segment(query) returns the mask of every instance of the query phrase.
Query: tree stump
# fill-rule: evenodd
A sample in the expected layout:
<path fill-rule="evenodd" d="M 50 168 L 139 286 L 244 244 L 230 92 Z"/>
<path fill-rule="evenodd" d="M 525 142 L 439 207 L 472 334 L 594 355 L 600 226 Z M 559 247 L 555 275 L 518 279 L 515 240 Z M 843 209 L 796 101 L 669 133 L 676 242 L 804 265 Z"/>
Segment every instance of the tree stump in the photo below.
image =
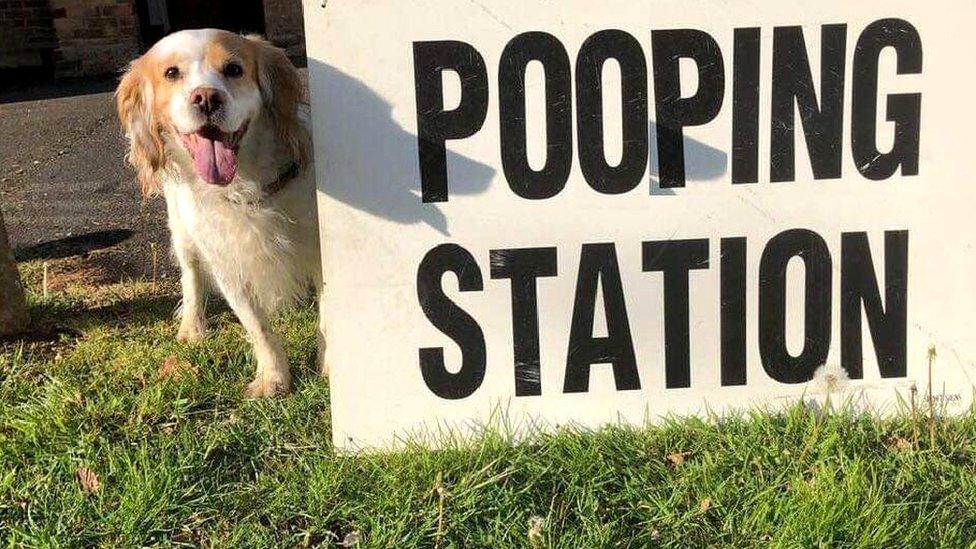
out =
<path fill-rule="evenodd" d="M 27 330 L 29 322 L 28 314 L 23 287 L 21 283 L 18 269 L 12 253 L 2 213 L 0 210 L 0 338 L 21 333 Z"/>

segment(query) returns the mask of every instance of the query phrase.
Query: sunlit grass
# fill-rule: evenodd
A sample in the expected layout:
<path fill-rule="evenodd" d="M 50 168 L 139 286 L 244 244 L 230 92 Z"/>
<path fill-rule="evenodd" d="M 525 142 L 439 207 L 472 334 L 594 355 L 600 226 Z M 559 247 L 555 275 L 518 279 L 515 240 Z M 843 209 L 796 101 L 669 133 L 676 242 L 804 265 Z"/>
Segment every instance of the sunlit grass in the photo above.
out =
<path fill-rule="evenodd" d="M 329 384 L 314 373 L 314 311 L 308 306 L 277 320 L 295 371 L 295 392 L 286 398 L 247 402 L 242 391 L 254 368 L 243 332 L 230 313 L 218 310 L 211 320 L 211 337 L 194 347 L 175 343 L 174 289 L 141 283 L 99 288 L 70 288 L 44 299 L 36 292 L 36 265 L 27 267 L 36 322 L 66 331 L 56 343 L 9 343 L 0 353 L 0 538 L 12 546 L 120 546 L 175 545 L 234 547 L 356 544 L 366 547 L 509 547 L 782 546 L 959 547 L 971 544 L 976 527 L 976 415 L 939 421 L 933 447 L 926 426 L 904 417 L 880 421 L 848 412 L 814 414 L 799 406 L 780 414 L 756 414 L 709 420 L 674 420 L 652 429 L 609 428 L 596 433 L 567 431 L 534 437 L 517 445 L 490 431 L 475 442 L 436 452 L 419 450 L 355 458 L 334 456 L 330 445 Z M 179 376 L 159 374 L 169 356 L 180 362 Z M 97 488 L 78 480 L 82 468 L 95 474 Z"/>

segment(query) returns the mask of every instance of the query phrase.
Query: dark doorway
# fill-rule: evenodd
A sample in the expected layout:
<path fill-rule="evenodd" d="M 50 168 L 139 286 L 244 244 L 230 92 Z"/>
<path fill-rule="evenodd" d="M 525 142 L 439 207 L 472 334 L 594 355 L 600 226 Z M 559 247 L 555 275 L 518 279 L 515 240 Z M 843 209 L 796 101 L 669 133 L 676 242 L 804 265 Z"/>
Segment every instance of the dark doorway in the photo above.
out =
<path fill-rule="evenodd" d="M 138 0 L 137 5 L 144 47 L 148 48 L 165 35 L 179 30 L 199 28 L 217 28 L 239 33 L 263 33 L 265 29 L 264 13 L 262 0 Z"/>

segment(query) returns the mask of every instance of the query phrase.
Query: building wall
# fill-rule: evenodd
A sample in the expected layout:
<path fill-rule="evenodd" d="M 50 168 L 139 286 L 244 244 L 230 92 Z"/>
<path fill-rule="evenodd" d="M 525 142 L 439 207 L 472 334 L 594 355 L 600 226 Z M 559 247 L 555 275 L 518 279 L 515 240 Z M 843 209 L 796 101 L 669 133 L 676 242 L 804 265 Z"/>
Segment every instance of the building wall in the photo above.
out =
<path fill-rule="evenodd" d="M 38 67 L 50 62 L 50 56 L 57 44 L 48 0 L 0 0 L 0 67 Z"/>
<path fill-rule="evenodd" d="M 91 76 L 117 73 L 132 59 L 139 55 L 154 37 L 140 37 L 141 29 L 136 0 L 0 0 L 0 68 L 45 66 L 57 77 Z M 302 0 L 263 0 L 266 37 L 274 44 L 285 49 L 292 58 L 301 58 L 305 55 Z"/>
<path fill-rule="evenodd" d="M 134 0 L 49 0 L 59 47 L 54 52 L 55 71 L 58 76 L 77 76 L 116 73 L 140 53 L 139 27 Z"/>
<path fill-rule="evenodd" d="M 266 37 L 274 44 L 285 49 L 288 54 L 293 57 L 304 57 L 305 53 L 304 28 L 302 5 L 301 0 L 264 0 L 264 5 Z"/>

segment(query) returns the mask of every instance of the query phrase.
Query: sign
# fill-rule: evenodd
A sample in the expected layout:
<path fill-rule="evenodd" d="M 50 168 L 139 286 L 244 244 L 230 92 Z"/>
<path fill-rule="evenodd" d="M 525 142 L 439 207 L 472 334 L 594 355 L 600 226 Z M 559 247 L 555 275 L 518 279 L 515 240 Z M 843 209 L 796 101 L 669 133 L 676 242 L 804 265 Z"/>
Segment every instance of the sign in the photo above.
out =
<path fill-rule="evenodd" d="M 545 1 L 349 0 L 305 3 L 321 226 L 335 444 L 341 450 L 394 447 L 400 442 L 502 421 L 510 427 L 644 423 L 668 414 L 697 414 L 795 402 L 797 397 L 846 400 L 888 411 L 915 386 L 920 407 L 931 392 L 939 408 L 950 412 L 970 405 L 976 377 L 976 243 L 974 175 L 976 112 L 972 107 L 975 4 L 968 0 L 945 0 L 938 9 L 915 0 L 784 2 L 773 0 Z"/>

